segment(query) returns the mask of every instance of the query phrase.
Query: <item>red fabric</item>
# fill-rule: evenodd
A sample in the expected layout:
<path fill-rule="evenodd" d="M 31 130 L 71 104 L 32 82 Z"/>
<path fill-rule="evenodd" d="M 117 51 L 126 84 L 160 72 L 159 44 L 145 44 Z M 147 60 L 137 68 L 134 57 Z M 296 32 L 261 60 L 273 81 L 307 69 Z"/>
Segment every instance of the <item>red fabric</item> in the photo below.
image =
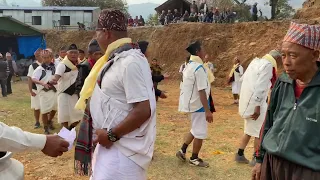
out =
<path fill-rule="evenodd" d="M 297 82 L 294 90 L 295 92 L 295 97 L 298 98 L 300 97 L 305 87 L 305 86 L 298 85 Z"/>
<path fill-rule="evenodd" d="M 273 75 L 271 79 L 271 84 L 272 82 L 271 88 L 271 90 L 274 86 L 277 79 L 277 75 L 276 70 L 273 66 Z"/>
<path fill-rule="evenodd" d="M 88 61 L 90 65 L 91 68 L 93 68 L 93 67 L 96 62 L 96 61 L 92 59 L 88 59 Z"/>

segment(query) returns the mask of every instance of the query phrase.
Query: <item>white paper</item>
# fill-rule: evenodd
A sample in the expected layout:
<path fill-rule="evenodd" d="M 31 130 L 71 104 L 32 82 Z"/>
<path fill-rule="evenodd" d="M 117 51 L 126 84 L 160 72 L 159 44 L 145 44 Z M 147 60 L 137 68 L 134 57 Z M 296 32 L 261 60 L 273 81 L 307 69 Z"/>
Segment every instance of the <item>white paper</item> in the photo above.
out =
<path fill-rule="evenodd" d="M 58 134 L 61 138 L 63 138 L 70 143 L 69 144 L 68 150 L 71 150 L 73 146 L 73 144 L 76 138 L 76 131 L 74 127 L 71 131 L 67 129 L 64 127 L 63 127 Z"/>

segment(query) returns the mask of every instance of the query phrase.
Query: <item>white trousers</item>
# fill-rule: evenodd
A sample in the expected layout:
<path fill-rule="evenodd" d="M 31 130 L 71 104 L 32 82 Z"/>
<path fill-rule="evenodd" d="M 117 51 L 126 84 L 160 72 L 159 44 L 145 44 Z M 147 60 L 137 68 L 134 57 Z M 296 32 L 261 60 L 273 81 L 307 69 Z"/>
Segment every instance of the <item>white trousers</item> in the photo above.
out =
<path fill-rule="evenodd" d="M 193 136 L 197 139 L 206 139 L 207 137 L 207 124 L 205 112 L 193 112 L 195 113 L 191 113 L 191 129 L 190 131 Z"/>
<path fill-rule="evenodd" d="M 92 175 L 90 180 L 146 180 L 146 171 L 127 157 L 122 154 L 114 145 L 109 149 L 106 148 L 98 144 L 95 150 L 92 162 L 93 167 L 92 168 Z"/>

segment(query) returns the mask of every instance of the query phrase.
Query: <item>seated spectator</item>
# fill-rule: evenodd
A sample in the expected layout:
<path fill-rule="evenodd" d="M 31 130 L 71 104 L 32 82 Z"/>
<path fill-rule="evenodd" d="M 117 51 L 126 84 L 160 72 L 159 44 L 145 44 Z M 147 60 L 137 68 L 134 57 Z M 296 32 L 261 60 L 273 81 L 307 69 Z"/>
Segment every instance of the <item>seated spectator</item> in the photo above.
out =
<path fill-rule="evenodd" d="M 214 22 L 213 21 L 213 16 L 214 8 L 212 7 L 210 11 L 209 10 L 205 17 L 205 22 L 210 23 Z"/>
<path fill-rule="evenodd" d="M 134 25 L 134 21 L 131 15 L 128 20 L 128 25 L 129 27 L 133 27 Z"/>
<path fill-rule="evenodd" d="M 182 18 L 184 22 L 185 21 L 189 21 L 189 12 L 186 10 Z"/>
<path fill-rule="evenodd" d="M 79 30 L 85 30 L 85 25 L 83 23 L 77 22 Z"/>
<path fill-rule="evenodd" d="M 200 13 L 198 13 L 198 21 L 200 22 L 204 22 L 205 15 L 204 14 L 203 10 L 200 10 Z"/>
<path fill-rule="evenodd" d="M 168 13 L 166 17 L 166 24 L 170 24 L 174 19 L 174 15 L 172 14 L 171 10 L 168 10 Z"/>
<path fill-rule="evenodd" d="M 181 14 L 176 8 L 174 11 L 174 22 L 178 22 L 181 18 Z"/>
<path fill-rule="evenodd" d="M 160 16 L 159 17 L 159 21 L 161 25 L 164 25 L 165 23 L 166 18 L 166 14 L 164 10 L 163 10 Z"/>
<path fill-rule="evenodd" d="M 193 9 L 192 12 L 190 14 L 189 18 L 189 22 L 198 22 L 198 15 Z"/>
<path fill-rule="evenodd" d="M 218 8 L 216 7 L 213 14 L 213 22 L 215 23 L 219 23 L 220 21 L 220 13 Z"/>
<path fill-rule="evenodd" d="M 145 24 L 144 18 L 140 15 L 140 19 L 138 21 L 138 26 L 144 26 Z"/>
<path fill-rule="evenodd" d="M 137 27 L 138 25 L 139 19 L 137 15 L 136 18 L 134 20 L 134 27 Z"/>

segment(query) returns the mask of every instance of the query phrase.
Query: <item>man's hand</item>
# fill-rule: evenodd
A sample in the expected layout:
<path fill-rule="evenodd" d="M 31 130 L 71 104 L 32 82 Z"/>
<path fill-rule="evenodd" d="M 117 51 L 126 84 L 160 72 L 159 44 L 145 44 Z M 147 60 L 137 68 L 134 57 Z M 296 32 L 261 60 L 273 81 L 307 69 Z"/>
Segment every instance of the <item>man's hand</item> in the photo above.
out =
<path fill-rule="evenodd" d="M 254 114 L 250 117 L 254 120 L 257 120 L 259 118 L 260 114 L 260 106 L 256 106 L 254 112 Z"/>
<path fill-rule="evenodd" d="M 48 135 L 47 138 L 45 146 L 43 150 L 42 151 L 45 155 L 53 157 L 61 156 L 63 153 L 68 151 L 69 143 L 62 138 L 57 135 Z"/>
<path fill-rule="evenodd" d="M 109 140 L 108 131 L 104 129 L 98 129 L 100 130 L 96 130 L 95 135 L 96 133 L 96 139 L 92 142 L 95 144 L 99 143 L 101 145 L 104 147 L 109 148 L 113 145 L 113 144 L 114 143 Z"/>
<path fill-rule="evenodd" d="M 206 119 L 208 123 L 212 123 L 213 121 L 213 116 L 211 112 L 209 111 L 207 112 L 205 112 L 206 116 Z"/>
<path fill-rule="evenodd" d="M 256 164 L 253 169 L 252 172 L 252 178 L 250 179 L 255 180 L 260 180 L 261 172 L 261 163 L 256 163 Z"/>
<path fill-rule="evenodd" d="M 35 93 L 32 91 L 30 92 L 31 96 L 35 97 L 36 95 L 36 93 Z"/>
<path fill-rule="evenodd" d="M 162 99 L 166 99 L 167 97 L 165 93 L 163 92 L 161 92 L 160 97 Z"/>
<path fill-rule="evenodd" d="M 42 86 L 46 89 L 50 89 L 50 85 L 48 84 L 44 84 L 43 82 Z"/>
<path fill-rule="evenodd" d="M 57 81 L 53 80 L 49 81 L 49 83 L 53 85 L 57 85 Z"/>

